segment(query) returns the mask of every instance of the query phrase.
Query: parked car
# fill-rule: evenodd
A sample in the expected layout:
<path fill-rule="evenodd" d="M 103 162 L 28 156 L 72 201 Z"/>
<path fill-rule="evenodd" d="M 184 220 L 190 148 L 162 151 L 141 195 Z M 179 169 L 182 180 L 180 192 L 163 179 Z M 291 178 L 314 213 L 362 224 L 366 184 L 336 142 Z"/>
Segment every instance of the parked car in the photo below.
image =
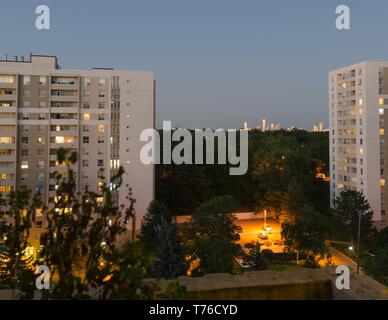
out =
<path fill-rule="evenodd" d="M 266 240 L 268 239 L 268 235 L 267 232 L 263 231 L 260 231 L 258 235 L 259 239 Z"/>

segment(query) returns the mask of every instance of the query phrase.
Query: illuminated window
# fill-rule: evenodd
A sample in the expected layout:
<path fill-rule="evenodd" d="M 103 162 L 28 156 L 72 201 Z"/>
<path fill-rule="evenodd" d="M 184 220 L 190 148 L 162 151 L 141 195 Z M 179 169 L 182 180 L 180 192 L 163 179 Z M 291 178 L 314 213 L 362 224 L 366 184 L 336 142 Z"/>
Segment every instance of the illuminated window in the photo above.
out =
<path fill-rule="evenodd" d="M 384 109 L 383 108 L 379 108 L 379 113 L 380 115 L 384 115 Z"/>
<path fill-rule="evenodd" d="M 344 83 L 342 84 L 342 88 L 346 89 L 347 85 L 348 84 Z"/>
<path fill-rule="evenodd" d="M 84 115 L 83 113 L 83 120 L 85 121 L 89 121 L 90 119 L 90 114 L 89 113 L 85 113 Z"/>
<path fill-rule="evenodd" d="M 0 192 L 8 192 L 12 190 L 12 187 L 10 186 L 0 186 Z"/>
<path fill-rule="evenodd" d="M 106 81 L 106 79 L 104 78 L 99 78 L 99 85 L 101 86 L 105 85 Z"/>
<path fill-rule="evenodd" d="M 379 98 L 379 105 L 384 105 L 384 99 L 383 98 Z"/>
<path fill-rule="evenodd" d="M 14 137 L 0 137 L 0 144 L 7 144 L 14 143 Z"/>
<path fill-rule="evenodd" d="M 379 133 L 380 135 L 384 135 L 384 129 L 379 129 Z"/>
<path fill-rule="evenodd" d="M 46 83 L 46 77 L 44 76 L 40 76 L 39 80 L 39 84 L 41 85 L 45 85 Z"/>
<path fill-rule="evenodd" d="M 59 143 L 60 144 L 64 143 L 64 137 L 62 136 L 56 136 L 55 139 L 55 143 Z"/>
<path fill-rule="evenodd" d="M 98 126 L 98 131 L 102 133 L 105 131 L 105 125 L 101 124 Z"/>
<path fill-rule="evenodd" d="M 360 154 L 363 154 L 364 152 L 363 148 L 360 148 Z"/>
<path fill-rule="evenodd" d="M 360 106 L 363 105 L 363 99 L 359 99 L 359 104 Z"/>
<path fill-rule="evenodd" d="M 21 169 L 28 169 L 28 161 L 22 161 L 21 164 Z"/>
<path fill-rule="evenodd" d="M 0 78 L 0 83 L 14 83 L 14 78 L 13 76 L 1 75 Z"/>
<path fill-rule="evenodd" d="M 385 186 L 385 179 L 380 179 L 380 184 L 381 186 Z"/>

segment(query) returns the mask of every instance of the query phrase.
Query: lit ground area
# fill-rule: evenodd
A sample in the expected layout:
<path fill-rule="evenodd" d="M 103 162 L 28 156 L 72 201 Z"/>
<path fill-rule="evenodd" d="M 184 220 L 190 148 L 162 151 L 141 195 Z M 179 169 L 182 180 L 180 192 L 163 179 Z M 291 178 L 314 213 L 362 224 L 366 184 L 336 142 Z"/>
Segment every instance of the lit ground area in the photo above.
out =
<path fill-rule="evenodd" d="M 242 228 L 242 233 L 240 233 L 240 239 L 239 244 L 243 245 L 247 243 L 254 242 L 261 242 L 261 249 L 269 249 L 275 253 L 283 252 L 284 247 L 281 238 L 281 225 L 276 221 L 271 219 L 267 219 L 266 223 L 271 227 L 272 231 L 271 233 L 267 233 L 268 235 L 268 240 L 259 239 L 258 235 L 261 230 L 264 226 L 264 219 L 250 219 L 248 220 L 237 220 L 236 224 Z"/>

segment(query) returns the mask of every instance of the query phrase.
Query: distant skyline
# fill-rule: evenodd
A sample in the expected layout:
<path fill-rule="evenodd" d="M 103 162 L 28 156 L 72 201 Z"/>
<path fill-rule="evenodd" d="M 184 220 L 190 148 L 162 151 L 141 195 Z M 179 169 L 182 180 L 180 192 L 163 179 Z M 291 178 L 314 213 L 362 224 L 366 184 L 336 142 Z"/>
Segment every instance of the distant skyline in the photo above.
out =
<path fill-rule="evenodd" d="M 388 60 L 388 39 L 385 34 L 388 27 L 388 2 L 383 0 L 341 2 L 332 0 L 316 1 L 301 0 L 297 1 L 220 0 L 204 1 L 155 0 L 119 1 L 68 1 L 3 0 L 0 15 L 0 54 L 7 53 L 10 58 L 16 55 L 28 57 L 28 53 L 56 55 L 64 68 L 114 67 L 118 69 L 149 70 L 154 72 L 157 80 L 157 127 L 164 120 L 171 120 L 174 126 L 194 128 L 210 127 L 215 128 L 239 128 L 246 120 L 251 127 L 265 117 L 268 123 L 279 123 L 284 127 L 294 126 L 309 128 L 321 121 L 328 126 L 327 87 L 328 72 L 339 67 L 366 60 Z M 38 31 L 34 26 L 36 5 L 47 4 L 51 11 L 51 31 Z M 339 31 L 335 28 L 335 7 L 341 4 L 347 4 L 351 10 L 351 30 Z"/>

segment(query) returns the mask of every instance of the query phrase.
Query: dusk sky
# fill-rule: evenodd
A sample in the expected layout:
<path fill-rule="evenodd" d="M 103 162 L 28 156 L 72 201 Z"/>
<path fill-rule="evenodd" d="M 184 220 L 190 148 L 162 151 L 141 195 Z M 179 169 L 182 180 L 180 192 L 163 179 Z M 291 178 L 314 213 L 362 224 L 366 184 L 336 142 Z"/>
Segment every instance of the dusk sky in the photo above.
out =
<path fill-rule="evenodd" d="M 3 0 L 0 15 L 0 54 L 8 53 L 8 57 L 28 55 L 30 51 L 35 54 L 55 54 L 63 68 L 113 67 L 118 69 L 145 70 L 154 71 L 157 81 L 157 126 L 164 120 L 172 120 L 174 126 L 197 128 L 207 127 L 220 128 L 239 128 L 246 119 L 250 126 L 256 126 L 261 117 L 266 117 L 268 122 L 278 122 L 284 127 L 296 125 L 311 129 L 312 125 L 322 121 L 327 125 L 327 75 L 329 70 L 364 60 L 388 60 L 388 2 L 384 0 L 362 1 L 332 1 L 290 0 L 278 1 L 240 0 L 197 0 L 79 1 L 71 0 L 61 1 Z M 49 5 L 51 12 L 51 30 L 41 32 L 35 28 L 35 7 L 40 4 Z M 342 3 L 351 8 L 351 30 L 339 31 L 335 28 L 335 8 Z"/>

